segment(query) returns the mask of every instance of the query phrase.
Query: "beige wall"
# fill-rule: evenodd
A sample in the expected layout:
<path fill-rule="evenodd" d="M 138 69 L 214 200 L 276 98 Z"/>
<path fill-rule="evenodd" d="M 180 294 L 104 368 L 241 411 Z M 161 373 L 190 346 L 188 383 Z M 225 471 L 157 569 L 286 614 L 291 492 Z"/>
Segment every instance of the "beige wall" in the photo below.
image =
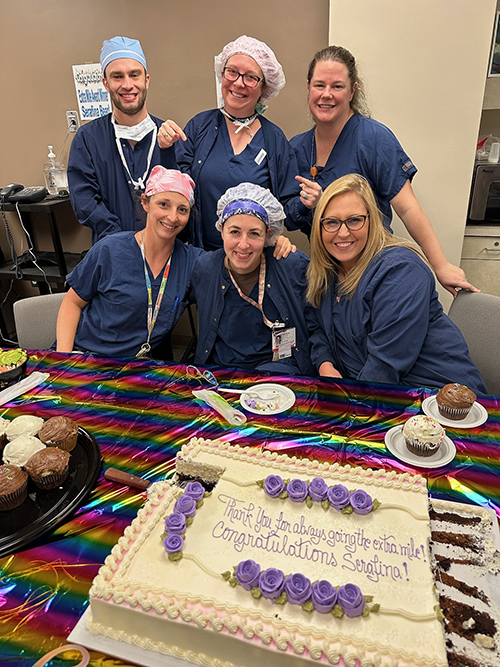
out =
<path fill-rule="evenodd" d="M 199 111 L 215 106 L 213 60 L 225 44 L 241 34 L 247 34 L 267 42 L 273 49 L 284 68 L 287 84 L 277 99 L 271 101 L 266 115 L 280 126 L 289 137 L 310 127 L 306 98 L 306 73 L 308 64 L 315 51 L 327 45 L 329 0 L 255 0 L 251 3 L 239 4 L 229 0 L 124 0 L 89 0 L 83 3 L 72 0 L 0 0 L 0 58 L 5 70 L 0 128 L 0 187 L 13 181 L 29 185 L 43 184 L 43 166 L 50 143 L 66 163 L 72 135 L 65 141 L 67 126 L 65 111 L 77 108 L 71 65 L 98 61 L 103 40 L 120 34 L 140 39 L 146 55 L 151 82 L 148 98 L 148 110 L 159 117 L 172 118 L 183 124 Z M 75 252 L 90 246 L 90 232 L 70 216 L 61 221 L 64 249 Z M 44 215 L 34 221 L 41 237 L 39 244 L 42 249 L 51 249 Z M 11 225 L 20 246 L 19 222 L 10 214 Z M 0 225 L 0 244 L 6 249 L 6 242 Z"/>
<path fill-rule="evenodd" d="M 308 63 L 316 50 L 326 45 L 328 30 L 328 0 L 255 0 L 249 5 L 241 6 L 229 0 L 162 0 L 90 0 L 86 3 L 63 0 L 18 0 L 11 2 L 0 0 L 0 58 L 9 71 L 8 87 L 3 89 L 0 183 L 16 180 L 33 184 L 43 182 L 42 168 L 47 156 L 47 144 L 53 144 L 57 152 L 61 150 L 67 127 L 64 111 L 77 108 L 71 65 L 98 61 L 103 40 L 120 33 L 140 39 L 146 55 L 151 81 L 147 110 L 159 116 L 173 118 L 183 124 L 198 112 L 215 105 L 213 58 L 227 42 L 245 33 L 266 41 L 274 50 L 285 71 L 287 84 L 277 99 L 271 101 L 266 115 L 281 126 L 288 136 L 310 128 L 306 99 L 306 72 Z"/>
<path fill-rule="evenodd" d="M 392 129 L 418 168 L 413 184 L 418 199 L 431 220 L 449 260 L 458 265 L 460 260 L 476 143 L 478 136 L 496 5 L 496 0 L 422 0 L 411 2 L 396 0 L 330 0 L 330 44 L 342 44 L 356 56 L 367 85 L 368 98 L 374 117 Z M 450 296 L 441 289 L 440 294 L 444 304 L 449 304 Z M 398 223 L 395 228 L 399 234 L 405 229 Z"/>

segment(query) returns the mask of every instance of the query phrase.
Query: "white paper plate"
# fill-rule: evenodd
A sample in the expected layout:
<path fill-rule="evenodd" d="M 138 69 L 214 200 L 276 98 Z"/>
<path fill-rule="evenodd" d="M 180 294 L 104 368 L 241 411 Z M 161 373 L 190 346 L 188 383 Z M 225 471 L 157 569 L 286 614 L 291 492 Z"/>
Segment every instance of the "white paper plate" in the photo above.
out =
<path fill-rule="evenodd" d="M 294 405 L 296 398 L 294 392 L 284 385 L 272 383 L 264 383 L 255 385 L 242 392 L 239 401 L 241 406 L 248 411 L 257 414 L 271 415 L 280 413 L 287 410 Z M 261 400 L 255 398 L 256 393 Z"/>
<path fill-rule="evenodd" d="M 402 434 L 402 426 L 396 426 L 387 431 L 385 437 L 385 443 L 387 448 L 395 457 L 404 462 L 422 468 L 437 468 L 445 465 L 451 462 L 454 458 L 456 454 L 456 448 L 453 442 L 446 435 L 443 441 L 437 452 L 431 456 L 427 457 L 421 457 L 414 454 L 407 449 L 405 440 Z"/>
<path fill-rule="evenodd" d="M 422 403 L 422 410 L 427 416 L 433 418 L 441 424 L 447 426 L 452 426 L 458 428 L 473 428 L 482 424 L 488 420 L 488 414 L 485 408 L 477 402 L 474 403 L 468 415 L 463 420 L 453 420 L 443 417 L 440 413 L 437 404 L 435 396 L 429 396 Z"/>

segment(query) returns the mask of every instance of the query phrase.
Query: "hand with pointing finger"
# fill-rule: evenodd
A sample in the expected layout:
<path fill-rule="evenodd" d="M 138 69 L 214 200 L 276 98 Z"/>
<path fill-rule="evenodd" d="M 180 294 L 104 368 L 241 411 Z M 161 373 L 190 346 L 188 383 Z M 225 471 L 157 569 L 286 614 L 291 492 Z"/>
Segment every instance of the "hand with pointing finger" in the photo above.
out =
<path fill-rule="evenodd" d="M 180 139 L 186 141 L 187 137 L 182 129 L 178 124 L 171 120 L 166 120 L 158 130 L 158 144 L 162 149 L 171 147 L 174 143 Z"/>
<path fill-rule="evenodd" d="M 315 208 L 323 192 L 321 186 L 316 182 L 297 175 L 295 178 L 300 184 L 301 191 L 300 196 L 301 201 L 307 208 L 311 209 Z"/>

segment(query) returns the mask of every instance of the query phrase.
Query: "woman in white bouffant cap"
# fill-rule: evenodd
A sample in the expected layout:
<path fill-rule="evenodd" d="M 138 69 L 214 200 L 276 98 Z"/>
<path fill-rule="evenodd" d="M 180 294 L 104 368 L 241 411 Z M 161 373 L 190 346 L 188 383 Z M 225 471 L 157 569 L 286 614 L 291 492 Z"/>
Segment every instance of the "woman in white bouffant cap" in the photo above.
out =
<path fill-rule="evenodd" d="M 226 190 L 243 182 L 251 182 L 270 190 L 285 208 L 285 214 L 295 200 L 299 201 L 299 186 L 295 179 L 297 166 L 295 156 L 282 130 L 263 116 L 267 101 L 276 96 L 286 83 L 283 70 L 274 53 L 266 44 L 254 38 L 244 35 L 227 45 L 215 59 L 215 70 L 218 92 L 218 108 L 202 112 L 190 120 L 185 127 L 186 141 L 167 122 L 159 134 L 159 143 L 162 148 L 168 147 L 175 141 L 177 163 L 180 170 L 191 175 L 197 185 L 197 195 L 189 230 L 191 242 L 210 251 L 221 247 L 221 238 L 215 227 L 217 202 Z M 302 227 L 306 220 L 306 213 L 304 219 L 291 222 L 289 214 L 285 223 L 289 229 Z"/>
<path fill-rule="evenodd" d="M 196 262 L 191 277 L 192 298 L 197 302 L 199 317 L 199 335 L 195 359 L 197 363 L 279 373 L 313 375 L 314 371 L 309 354 L 308 330 L 306 320 L 305 279 L 309 258 L 299 250 L 278 261 L 274 256 L 272 247 L 282 232 L 285 215 L 283 207 L 270 191 L 252 183 L 243 183 L 224 192 L 218 203 L 216 228 L 224 248 L 200 256 Z"/>

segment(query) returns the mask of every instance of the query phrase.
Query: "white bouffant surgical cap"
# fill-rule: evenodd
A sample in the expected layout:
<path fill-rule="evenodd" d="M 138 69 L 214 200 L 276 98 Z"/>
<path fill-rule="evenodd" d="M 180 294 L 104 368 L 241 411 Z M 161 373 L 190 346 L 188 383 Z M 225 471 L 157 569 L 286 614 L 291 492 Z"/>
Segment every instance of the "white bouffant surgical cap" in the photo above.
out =
<path fill-rule="evenodd" d="M 274 53 L 265 43 L 254 38 L 243 35 L 225 46 L 221 53 L 215 57 L 215 72 L 218 84 L 222 84 L 222 71 L 230 57 L 237 54 L 242 54 L 250 57 L 254 59 L 262 70 L 266 85 L 261 97 L 261 102 L 276 96 L 284 86 L 286 82 L 283 70 Z"/>
<path fill-rule="evenodd" d="M 270 231 L 266 239 L 266 246 L 274 245 L 277 239 L 283 232 L 285 213 L 282 205 L 272 194 L 269 190 L 252 183 L 245 182 L 229 189 L 222 195 L 217 204 L 217 217 L 216 228 L 221 231 L 224 224 L 231 216 L 244 214 L 255 216 L 263 222 Z"/>

